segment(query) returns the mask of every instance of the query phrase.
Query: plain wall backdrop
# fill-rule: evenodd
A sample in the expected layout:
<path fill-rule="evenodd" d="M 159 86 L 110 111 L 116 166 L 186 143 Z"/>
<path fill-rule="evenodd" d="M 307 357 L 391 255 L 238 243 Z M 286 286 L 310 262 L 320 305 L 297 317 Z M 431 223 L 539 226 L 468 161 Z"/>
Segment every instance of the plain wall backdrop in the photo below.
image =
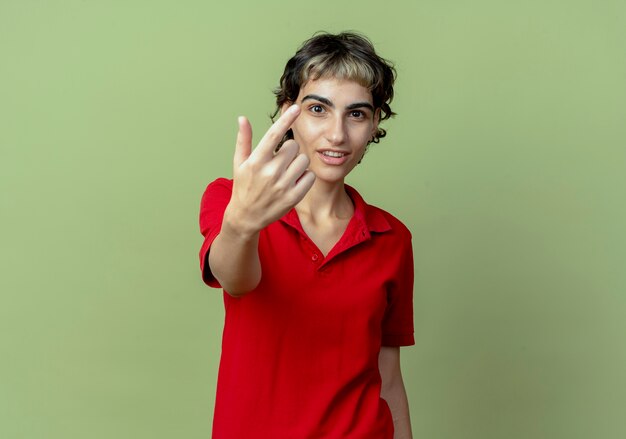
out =
<path fill-rule="evenodd" d="M 388 137 L 373 147 L 349 180 L 367 200 L 397 215 L 413 231 L 416 269 L 415 304 L 416 346 L 401 350 L 415 439 L 621 439 L 626 437 L 626 205 L 626 5 L 622 0 L 438 1 L 189 1 L 1 0 L 0 17 L 0 437 L 36 439 L 208 438 L 210 429 L 223 319 L 222 294 L 201 283 L 197 253 L 202 241 L 196 220 L 204 186 L 218 176 L 230 176 L 238 114 L 250 117 L 257 141 L 267 128 L 274 103 L 273 92 L 286 61 L 314 31 L 358 30 L 371 37 L 381 55 L 395 62 L 399 75 L 393 107 L 399 116 L 387 123 Z"/>

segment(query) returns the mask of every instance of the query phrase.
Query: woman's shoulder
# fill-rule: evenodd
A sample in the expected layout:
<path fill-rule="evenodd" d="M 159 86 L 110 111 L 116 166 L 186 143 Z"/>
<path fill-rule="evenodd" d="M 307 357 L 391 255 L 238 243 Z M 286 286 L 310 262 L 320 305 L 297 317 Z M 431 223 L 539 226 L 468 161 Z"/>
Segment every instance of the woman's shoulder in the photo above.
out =
<path fill-rule="evenodd" d="M 232 190 L 233 184 L 233 180 L 227 178 L 219 177 L 209 183 L 206 188 L 205 191 L 211 189 L 220 189 L 218 188 L 228 189 Z"/>
<path fill-rule="evenodd" d="M 223 178 L 217 178 L 208 184 L 205 189 L 201 199 L 201 208 L 217 203 L 220 204 L 228 203 L 231 197 L 232 193 L 233 182 L 231 179 Z"/>
<path fill-rule="evenodd" d="M 386 210 L 377 206 L 367 204 L 368 216 L 375 215 L 384 218 L 387 222 L 392 230 L 399 234 L 407 237 L 411 240 L 411 233 L 408 227 L 397 217 Z"/>
<path fill-rule="evenodd" d="M 362 210 L 366 221 L 371 231 L 380 232 L 393 231 L 392 235 L 400 236 L 402 238 L 411 239 L 411 232 L 401 220 L 383 208 L 367 203 L 356 189 L 350 186 L 346 185 L 347 190 L 354 202 L 357 210 Z"/>
<path fill-rule="evenodd" d="M 221 177 L 219 177 L 209 183 L 206 187 L 204 191 L 204 197 L 212 195 L 223 194 L 228 193 L 229 195 L 232 191 L 233 185 L 233 180 Z"/>

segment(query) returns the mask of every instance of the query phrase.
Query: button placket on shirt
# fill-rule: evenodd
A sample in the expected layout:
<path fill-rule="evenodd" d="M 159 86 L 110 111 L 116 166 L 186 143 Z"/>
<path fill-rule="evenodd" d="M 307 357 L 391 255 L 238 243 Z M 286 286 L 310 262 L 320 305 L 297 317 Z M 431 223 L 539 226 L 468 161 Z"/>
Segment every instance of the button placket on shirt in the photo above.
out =
<path fill-rule="evenodd" d="M 308 237 L 304 235 L 299 235 L 306 252 L 309 253 L 311 262 L 317 267 L 322 263 L 323 263 L 324 259 L 317 248 L 314 244 Z"/>
<path fill-rule="evenodd" d="M 314 268 L 318 276 L 320 275 L 324 275 L 324 269 L 327 265 L 324 265 L 325 261 L 325 259 L 321 253 L 316 249 L 311 252 L 311 253 L 310 257 L 311 261 L 315 268 Z"/>

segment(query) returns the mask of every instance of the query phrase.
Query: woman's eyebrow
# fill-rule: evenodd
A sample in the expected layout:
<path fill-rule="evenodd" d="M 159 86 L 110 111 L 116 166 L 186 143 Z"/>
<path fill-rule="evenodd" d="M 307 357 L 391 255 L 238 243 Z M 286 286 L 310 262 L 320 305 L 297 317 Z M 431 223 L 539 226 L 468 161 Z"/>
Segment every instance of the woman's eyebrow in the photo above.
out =
<path fill-rule="evenodd" d="M 317 95 L 313 94 L 309 94 L 302 98 L 301 102 L 303 102 L 306 100 L 316 100 L 332 108 L 334 108 L 334 104 L 328 99 L 324 97 Z"/>
<path fill-rule="evenodd" d="M 308 100 L 315 100 L 320 102 L 330 107 L 331 108 L 335 108 L 334 104 L 327 98 L 317 95 L 313 94 L 309 94 L 302 98 L 301 102 Z M 369 108 L 371 112 L 375 111 L 373 105 L 368 102 L 364 101 L 365 102 L 358 102 L 350 104 L 346 107 L 347 110 L 351 110 L 359 108 Z"/>
<path fill-rule="evenodd" d="M 346 107 L 347 110 L 351 110 L 359 108 L 367 108 L 373 112 L 374 112 L 374 107 L 368 102 L 357 102 L 352 104 L 351 104 Z"/>

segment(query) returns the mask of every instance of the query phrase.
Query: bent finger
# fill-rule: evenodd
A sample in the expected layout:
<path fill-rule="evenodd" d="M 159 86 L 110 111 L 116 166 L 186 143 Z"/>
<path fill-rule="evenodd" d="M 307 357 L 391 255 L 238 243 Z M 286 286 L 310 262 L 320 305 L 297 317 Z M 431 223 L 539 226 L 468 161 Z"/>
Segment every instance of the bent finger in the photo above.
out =
<path fill-rule="evenodd" d="M 294 205 L 301 201 L 311 188 L 316 180 L 316 175 L 310 170 L 305 170 L 304 172 L 297 180 L 294 187 L 292 189 L 292 195 L 294 198 Z"/>
<path fill-rule="evenodd" d="M 282 170 L 285 170 L 290 164 L 298 155 L 299 151 L 299 147 L 296 142 L 292 140 L 287 140 L 282 146 L 279 151 L 275 154 L 273 159 Z"/>
<path fill-rule="evenodd" d="M 273 156 L 276 148 L 300 113 L 300 107 L 294 104 L 286 110 L 274 124 L 270 127 L 261 140 L 254 152 L 255 155 L 259 155 L 269 159 Z"/>
<path fill-rule="evenodd" d="M 303 154 L 298 154 L 289 164 L 281 177 L 286 185 L 291 186 L 295 186 L 300 178 L 301 178 L 307 169 L 309 165 L 309 160 L 307 156 Z"/>

